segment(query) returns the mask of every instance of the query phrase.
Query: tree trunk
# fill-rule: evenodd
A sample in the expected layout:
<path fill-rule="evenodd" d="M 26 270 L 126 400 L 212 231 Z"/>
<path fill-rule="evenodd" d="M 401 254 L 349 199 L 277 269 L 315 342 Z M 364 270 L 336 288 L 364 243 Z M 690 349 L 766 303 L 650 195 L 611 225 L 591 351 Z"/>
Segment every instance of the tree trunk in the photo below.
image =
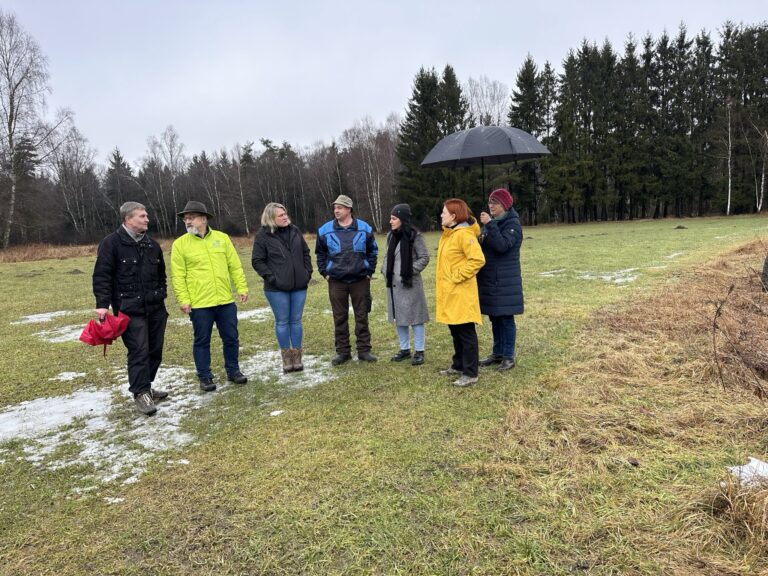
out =
<path fill-rule="evenodd" d="M 11 175 L 11 183 L 9 199 L 6 218 L 6 224 L 3 236 L 3 249 L 7 249 L 9 246 L 11 229 L 13 221 L 15 206 L 17 183 L 17 177 L 14 170 L 12 168 Z"/>

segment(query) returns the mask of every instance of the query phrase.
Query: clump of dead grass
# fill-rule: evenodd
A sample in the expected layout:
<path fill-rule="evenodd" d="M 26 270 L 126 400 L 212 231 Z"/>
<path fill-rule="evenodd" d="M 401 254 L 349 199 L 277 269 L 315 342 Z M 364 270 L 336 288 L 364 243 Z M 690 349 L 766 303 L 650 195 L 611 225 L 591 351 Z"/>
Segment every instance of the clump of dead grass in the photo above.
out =
<path fill-rule="evenodd" d="M 746 486 L 740 484 L 734 479 L 729 478 L 722 481 L 715 490 L 708 490 L 701 494 L 690 508 L 690 512 L 684 519 L 687 532 L 701 541 L 702 548 L 720 548 L 729 549 L 734 547 L 734 543 L 738 543 L 746 550 L 748 555 L 760 558 L 768 556 L 768 482 L 753 483 Z M 709 524 L 712 517 L 716 520 L 716 528 L 712 530 L 701 530 L 702 524 Z"/>

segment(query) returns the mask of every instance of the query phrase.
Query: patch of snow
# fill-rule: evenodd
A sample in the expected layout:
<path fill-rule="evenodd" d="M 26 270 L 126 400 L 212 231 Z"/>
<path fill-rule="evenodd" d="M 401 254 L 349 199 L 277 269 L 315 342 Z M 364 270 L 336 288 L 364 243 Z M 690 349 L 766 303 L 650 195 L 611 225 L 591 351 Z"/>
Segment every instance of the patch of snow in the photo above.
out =
<path fill-rule="evenodd" d="M 0 443 L 16 439 L 23 442 L 20 460 L 30 462 L 43 469 L 53 470 L 75 466 L 90 465 L 94 471 L 76 481 L 100 484 L 116 482 L 126 485 L 138 482 L 150 462 L 162 453 L 184 447 L 194 442 L 197 438 L 181 429 L 182 423 L 196 411 L 211 403 L 218 396 L 243 387 L 223 384 L 214 395 L 200 393 L 191 369 L 173 366 L 160 368 L 153 384 L 155 388 L 169 390 L 168 399 L 158 402 L 158 412 L 150 418 L 136 412 L 128 387 L 125 368 L 118 371 L 121 383 L 109 389 L 86 388 L 64 396 L 39 398 L 0 410 Z M 305 371 L 282 374 L 282 362 L 278 351 L 262 351 L 241 360 L 241 368 L 255 387 L 265 381 L 277 382 L 284 392 L 315 386 L 334 377 L 328 362 L 311 355 L 304 356 Z M 8 449 L 0 448 L 0 455 L 11 455 Z M 179 459 L 175 464 L 188 465 L 189 460 Z M 90 488 L 73 488 L 73 492 L 86 491 Z M 55 455 L 63 446 L 65 455 Z"/>
<path fill-rule="evenodd" d="M 48 379 L 51 381 L 70 381 L 87 376 L 85 373 L 73 372 L 62 372 L 56 376 Z"/>
<path fill-rule="evenodd" d="M 6 409 L 0 413 L 0 442 L 18 438 L 25 439 L 33 438 L 47 433 L 60 427 L 71 424 L 75 419 L 82 418 L 89 420 L 95 419 L 108 413 L 110 408 L 112 393 L 107 390 L 99 390 L 92 388 L 87 388 L 65 396 L 40 398 L 24 402 Z"/>
<path fill-rule="evenodd" d="M 637 268 L 631 268 L 612 272 L 603 273 L 591 272 L 581 273 L 577 278 L 584 280 L 601 280 L 605 282 L 620 284 L 624 284 L 633 282 L 637 279 L 639 275 L 633 273 L 637 271 Z"/>
<path fill-rule="evenodd" d="M 89 492 L 97 489 L 98 487 L 94 485 L 90 486 L 84 487 L 75 487 L 70 491 L 76 494 L 81 494 Z"/>
<path fill-rule="evenodd" d="M 566 269 L 559 269 L 555 270 L 541 272 L 540 271 L 539 276 L 544 277 L 555 277 L 562 276 L 564 272 L 565 274 Z"/>
<path fill-rule="evenodd" d="M 665 256 L 666 259 L 673 259 L 683 255 L 685 253 L 683 252 L 676 252 L 669 255 Z"/>
<path fill-rule="evenodd" d="M 279 351 L 261 351 L 241 362 L 241 371 L 251 379 L 255 378 L 263 380 L 268 379 L 273 379 L 290 390 L 309 388 L 316 386 L 333 378 L 330 368 L 330 363 L 312 355 L 304 355 L 302 360 L 305 371 L 285 373 L 282 372 L 282 360 Z"/>
<path fill-rule="evenodd" d="M 109 504 L 113 505 L 114 504 L 118 504 L 124 502 L 124 498 L 118 497 L 104 497 L 104 501 Z"/>
<path fill-rule="evenodd" d="M 736 476 L 741 484 L 746 486 L 751 485 L 764 485 L 768 484 L 768 463 L 756 458 L 748 457 L 748 461 L 745 465 L 729 467 L 729 471 Z"/>
<path fill-rule="evenodd" d="M 167 323 L 172 325 L 181 326 L 187 326 L 187 325 L 191 326 L 191 321 L 189 317 L 182 317 L 180 318 L 173 318 L 168 320 Z"/>
<path fill-rule="evenodd" d="M 262 322 L 268 319 L 272 314 L 271 308 L 266 307 L 264 308 L 260 308 L 239 312 L 238 311 L 237 316 L 238 320 L 249 320 L 255 322 Z"/>
<path fill-rule="evenodd" d="M 180 459 L 175 461 L 173 460 L 167 460 L 167 464 L 172 464 L 187 465 L 191 462 L 190 461 L 186 459 Z"/>
<path fill-rule="evenodd" d="M 75 342 L 79 341 L 79 337 L 83 330 L 84 326 L 75 326 L 71 325 L 51 330 L 34 333 L 33 335 L 47 342 L 52 343 Z"/>
<path fill-rule="evenodd" d="M 49 322 L 55 318 L 57 318 L 79 313 L 80 312 L 63 310 L 52 312 L 35 314 L 23 317 L 16 321 L 9 323 L 12 325 L 39 323 Z"/>
<path fill-rule="evenodd" d="M 282 410 L 275 410 L 269 413 L 270 416 L 275 417 L 273 416 L 278 416 L 284 413 L 284 411 Z"/>

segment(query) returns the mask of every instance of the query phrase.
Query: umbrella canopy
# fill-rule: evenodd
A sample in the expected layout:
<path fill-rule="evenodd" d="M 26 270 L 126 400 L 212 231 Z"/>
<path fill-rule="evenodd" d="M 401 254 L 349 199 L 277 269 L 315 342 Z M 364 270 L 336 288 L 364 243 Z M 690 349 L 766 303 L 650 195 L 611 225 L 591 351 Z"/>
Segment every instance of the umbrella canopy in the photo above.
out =
<path fill-rule="evenodd" d="M 90 320 L 81 334 L 79 339 L 87 344 L 93 346 L 104 345 L 104 355 L 106 352 L 106 346 L 110 344 L 126 331 L 131 318 L 121 312 L 116 316 L 107 314 L 102 322 L 97 322 L 94 320 Z"/>
<path fill-rule="evenodd" d="M 421 163 L 421 167 L 452 168 L 481 166 L 482 176 L 482 194 L 485 199 L 485 164 L 501 164 L 518 160 L 531 159 L 550 154 L 549 150 L 532 135 L 520 129 L 504 126 L 478 126 L 451 134 L 443 138 L 434 146 Z"/>
<path fill-rule="evenodd" d="M 466 167 L 489 164 L 501 164 L 517 160 L 531 159 L 550 154 L 549 150 L 532 135 L 520 129 L 504 126 L 479 126 L 447 135 L 436 144 L 421 163 L 421 167 L 446 167 L 451 168 Z"/>

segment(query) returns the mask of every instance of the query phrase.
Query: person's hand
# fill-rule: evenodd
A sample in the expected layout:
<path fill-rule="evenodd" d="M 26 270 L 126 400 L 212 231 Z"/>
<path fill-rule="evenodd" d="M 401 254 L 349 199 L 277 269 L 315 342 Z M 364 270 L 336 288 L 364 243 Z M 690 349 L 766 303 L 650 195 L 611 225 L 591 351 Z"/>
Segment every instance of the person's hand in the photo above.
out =
<path fill-rule="evenodd" d="M 482 224 L 487 224 L 492 220 L 491 216 L 487 213 L 485 212 L 481 212 L 479 217 Z"/>
<path fill-rule="evenodd" d="M 180 306 L 181 311 L 185 313 L 186 314 L 190 314 L 191 310 L 192 309 L 190 304 L 184 304 Z"/>
<path fill-rule="evenodd" d="M 248 298 L 248 294 L 246 293 L 244 294 L 240 294 L 239 296 L 241 304 L 247 302 Z"/>
<path fill-rule="evenodd" d="M 104 308 L 97 308 L 95 311 L 99 322 L 103 322 L 105 318 L 108 313 L 108 309 Z"/>

